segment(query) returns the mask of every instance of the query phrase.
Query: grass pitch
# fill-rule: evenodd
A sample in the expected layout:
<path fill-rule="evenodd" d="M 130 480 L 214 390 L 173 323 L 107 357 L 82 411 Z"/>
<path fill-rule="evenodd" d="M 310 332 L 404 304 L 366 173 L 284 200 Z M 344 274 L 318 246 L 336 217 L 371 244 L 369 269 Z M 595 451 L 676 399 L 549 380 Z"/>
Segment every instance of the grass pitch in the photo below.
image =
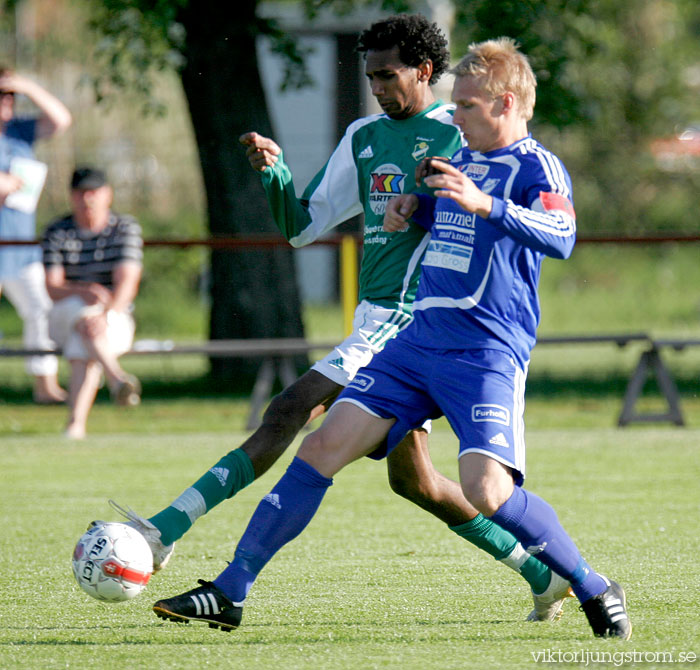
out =
<path fill-rule="evenodd" d="M 126 604 L 108 605 L 92 600 L 75 585 L 69 564 L 73 545 L 93 518 L 115 518 L 106 501 L 110 496 L 148 515 L 161 508 L 228 449 L 238 445 L 243 434 L 208 433 L 136 435 L 102 434 L 74 444 L 46 435 L 5 436 L 0 447 L 0 506 L 4 520 L 0 541 L 0 668 L 150 668 L 322 668 L 327 669 L 402 668 L 534 668 L 551 665 L 552 659 L 610 660 L 597 667 L 620 665 L 628 654 L 625 666 L 662 667 L 688 653 L 700 654 L 700 556 L 699 429 L 646 428 L 635 430 L 587 427 L 571 429 L 534 428 L 528 432 L 528 486 L 549 500 L 591 564 L 626 587 L 634 630 L 631 642 L 593 639 L 584 616 L 573 602 L 567 603 L 563 620 L 555 624 L 525 623 L 532 602 L 524 580 L 466 543 L 433 518 L 392 494 L 386 483 L 385 464 L 364 460 L 340 473 L 309 529 L 272 559 L 249 595 L 241 628 L 227 635 L 201 624 L 179 625 L 157 619 L 149 609 L 154 600 L 192 588 L 199 577 L 211 579 L 223 569 L 255 506 L 283 472 L 292 451 L 267 476 L 202 519 L 178 545 L 170 565 L 152 579 L 144 594 Z M 454 477 L 456 446 L 452 433 L 439 421 L 432 440 L 434 458 L 442 471 Z"/>

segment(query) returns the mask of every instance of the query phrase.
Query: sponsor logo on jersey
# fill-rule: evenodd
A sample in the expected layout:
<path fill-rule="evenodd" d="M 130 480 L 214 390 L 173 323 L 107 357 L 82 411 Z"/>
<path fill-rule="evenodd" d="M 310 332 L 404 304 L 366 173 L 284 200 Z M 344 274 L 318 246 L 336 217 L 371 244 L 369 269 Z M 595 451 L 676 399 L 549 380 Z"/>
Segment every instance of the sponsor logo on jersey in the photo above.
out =
<path fill-rule="evenodd" d="M 329 361 L 328 364 L 333 367 L 342 370 L 344 365 L 344 361 L 342 357 L 341 357 Z"/>
<path fill-rule="evenodd" d="M 354 388 L 362 392 L 367 391 L 374 384 L 375 380 L 374 378 L 366 374 L 362 373 L 358 373 L 348 385 L 348 388 Z"/>
<path fill-rule="evenodd" d="M 472 422 L 493 422 L 508 426 L 510 425 L 510 413 L 508 409 L 502 406 L 494 404 L 477 404 L 472 406 Z"/>
<path fill-rule="evenodd" d="M 491 178 L 486 180 L 480 188 L 485 194 L 490 194 L 496 186 L 500 181 L 500 179 L 495 179 Z"/>
<path fill-rule="evenodd" d="M 358 156 L 359 159 L 371 158 L 374 156 L 372 147 L 373 146 L 369 145 L 363 149 Z"/>
<path fill-rule="evenodd" d="M 420 141 L 415 144 L 412 154 L 413 160 L 419 161 L 423 159 L 428 153 L 429 145 L 427 141 Z"/>
<path fill-rule="evenodd" d="M 431 240 L 427 250 L 422 265 L 435 267 L 455 271 L 466 274 L 469 270 L 472 255 L 473 251 L 473 247 L 464 247 L 463 245 L 433 240 Z"/>
<path fill-rule="evenodd" d="M 370 173 L 369 192 L 369 204 L 372 212 L 378 215 L 384 215 L 386 208 L 386 204 L 388 200 L 404 192 L 404 186 L 407 175 L 401 171 L 399 167 L 393 164 L 383 164 L 376 169 L 376 171 Z"/>
<path fill-rule="evenodd" d="M 474 163 L 470 163 L 466 166 L 459 168 L 463 173 L 473 181 L 482 181 L 489 171 L 489 166 L 487 165 Z"/>
<path fill-rule="evenodd" d="M 489 443 L 499 447 L 509 448 L 509 445 L 505 436 L 501 431 L 489 439 Z"/>
<path fill-rule="evenodd" d="M 435 211 L 435 222 L 438 224 L 443 224 L 451 226 L 462 227 L 473 229 L 475 228 L 475 219 L 474 214 L 470 213 L 448 211 L 444 210 Z"/>
<path fill-rule="evenodd" d="M 403 192 L 403 182 L 406 176 L 406 175 L 402 173 L 396 174 L 372 173 L 371 178 L 372 179 L 371 192 L 376 193 L 388 193 L 396 195 Z"/>

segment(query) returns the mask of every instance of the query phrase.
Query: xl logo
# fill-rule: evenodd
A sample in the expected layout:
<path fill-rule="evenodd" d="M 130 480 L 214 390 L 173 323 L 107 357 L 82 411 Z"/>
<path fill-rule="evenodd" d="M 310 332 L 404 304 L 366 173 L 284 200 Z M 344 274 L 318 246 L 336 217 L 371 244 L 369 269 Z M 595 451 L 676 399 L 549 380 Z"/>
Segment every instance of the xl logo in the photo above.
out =
<path fill-rule="evenodd" d="M 510 425 L 510 413 L 508 409 L 502 406 L 494 404 L 478 404 L 472 406 L 472 421 L 477 422 L 493 422 L 508 426 Z"/>
<path fill-rule="evenodd" d="M 406 176 L 405 174 L 393 174 L 371 173 L 371 184 L 370 193 L 382 193 L 399 194 L 403 192 L 403 183 Z"/>
<path fill-rule="evenodd" d="M 383 164 L 370 173 L 369 188 L 369 204 L 371 209 L 376 215 L 383 216 L 388 200 L 404 192 L 404 186 L 407 175 L 401 171 L 399 167 L 393 164 Z"/>

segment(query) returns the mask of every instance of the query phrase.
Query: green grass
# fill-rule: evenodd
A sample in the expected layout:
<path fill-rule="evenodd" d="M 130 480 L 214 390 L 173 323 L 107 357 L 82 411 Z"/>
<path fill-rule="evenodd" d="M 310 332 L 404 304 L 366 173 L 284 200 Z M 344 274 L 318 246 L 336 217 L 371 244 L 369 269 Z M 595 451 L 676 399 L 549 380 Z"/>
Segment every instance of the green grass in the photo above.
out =
<path fill-rule="evenodd" d="M 523 622 L 530 605 L 527 589 L 519 577 L 469 547 L 432 518 L 389 493 L 384 465 L 362 460 L 339 475 L 311 528 L 278 555 L 262 574 L 249 598 L 242 628 L 229 636 L 202 626 L 184 627 L 158 621 L 149 611 L 153 600 L 192 588 L 197 577 L 212 577 L 222 570 L 258 500 L 270 489 L 290 459 L 286 455 L 271 473 L 199 523 L 179 545 L 172 563 L 135 601 L 111 607 L 91 600 L 75 586 L 70 571 L 71 548 L 90 519 L 114 516 L 105 501 L 110 496 L 149 515 L 165 505 L 218 457 L 243 441 L 248 402 L 213 388 L 206 378 L 207 364 L 203 357 L 124 358 L 124 366 L 144 381 L 144 402 L 136 409 L 115 408 L 102 390 L 88 420 L 89 438 L 80 444 L 60 439 L 66 407 L 37 407 L 31 403 L 30 384 L 19 359 L 0 359 L 0 507 L 4 522 L 0 540 L 0 669 L 33 668 L 301 668 L 417 668 L 536 668 L 532 652 L 644 652 L 699 652 L 700 458 L 700 351 L 663 352 L 681 391 L 687 428 L 638 424 L 621 431 L 614 428 L 626 382 L 641 350 L 636 344 L 620 351 L 612 345 L 535 348 L 527 391 L 528 486 L 549 499 L 593 566 L 620 580 L 627 587 L 635 630 L 631 643 L 593 640 L 582 615 L 571 602 L 559 625 L 534 625 Z M 543 334 L 645 330 L 657 335 L 700 335 L 698 293 L 687 288 L 700 285 L 696 246 L 645 249 L 581 246 L 569 262 L 546 261 L 542 280 Z M 139 335 L 190 339 L 205 322 L 204 308 L 190 299 L 177 315 L 158 310 L 154 281 L 152 296 L 139 307 Z M 306 309 L 307 334 L 319 338 L 340 337 L 342 321 L 338 307 Z M 454 477 L 456 444 L 443 422 L 438 422 L 432 441 L 434 457 L 441 470 Z M 13 311 L 0 305 L 0 326 L 10 344 L 16 344 L 20 328 Z M 642 400 L 641 410 L 662 409 L 662 401 L 652 386 Z M 61 379 L 66 382 L 67 367 L 61 362 Z M 644 668 L 669 667 L 647 662 Z"/>
<path fill-rule="evenodd" d="M 106 605 L 90 599 L 75 585 L 70 569 L 71 548 L 90 520 L 115 516 L 105 501 L 110 496 L 150 515 L 166 504 L 224 451 L 240 442 L 242 433 L 102 434 L 77 444 L 37 435 L 6 436 L 0 449 L 0 505 L 4 519 L 0 543 L 0 668 L 246 668 L 363 668 L 441 669 L 536 668 L 532 653 L 550 650 L 563 652 L 700 652 L 700 574 L 696 563 L 700 547 L 698 429 L 649 428 L 629 431 L 600 428 L 546 428 L 529 430 L 528 485 L 550 501 L 592 565 L 626 585 L 635 634 L 629 643 L 592 638 L 583 614 L 568 602 L 563 620 L 555 624 L 527 624 L 523 620 L 531 605 L 525 582 L 461 540 L 433 518 L 393 495 L 386 486 L 385 465 L 364 460 L 339 473 L 312 525 L 267 565 L 247 601 L 242 628 L 227 635 L 200 625 L 183 626 L 159 621 L 149 610 L 153 600 L 190 589 L 198 577 L 211 578 L 222 570 L 255 506 L 282 473 L 288 459 L 284 457 L 267 477 L 201 520 L 179 544 L 169 568 L 153 578 L 145 593 L 127 604 Z M 454 477 L 456 444 L 451 432 L 439 421 L 432 439 L 434 459 L 442 471 Z M 534 406 L 535 416 L 546 410 Z"/>

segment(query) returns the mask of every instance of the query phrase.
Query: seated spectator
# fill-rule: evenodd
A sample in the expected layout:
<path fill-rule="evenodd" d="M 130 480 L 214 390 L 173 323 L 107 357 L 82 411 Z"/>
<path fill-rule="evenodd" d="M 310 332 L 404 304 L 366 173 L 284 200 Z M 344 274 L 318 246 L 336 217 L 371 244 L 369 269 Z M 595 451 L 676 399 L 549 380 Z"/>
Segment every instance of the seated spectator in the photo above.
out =
<path fill-rule="evenodd" d="M 118 405 L 137 405 L 140 401 L 140 385 L 137 379 L 123 370 L 117 358 L 131 348 L 134 333 L 133 302 L 137 294 L 142 271 L 142 241 L 140 227 L 134 218 L 111 211 L 113 191 L 102 171 L 87 167 L 74 170 L 71 182 L 71 213 L 51 223 L 44 232 L 42 243 L 47 288 L 54 305 L 49 315 L 49 327 L 51 336 L 63 350 L 63 355 L 69 360 L 71 371 L 69 390 L 69 417 L 65 434 L 70 439 L 82 439 L 85 435 L 88 415 L 104 374 L 112 396 Z"/>

